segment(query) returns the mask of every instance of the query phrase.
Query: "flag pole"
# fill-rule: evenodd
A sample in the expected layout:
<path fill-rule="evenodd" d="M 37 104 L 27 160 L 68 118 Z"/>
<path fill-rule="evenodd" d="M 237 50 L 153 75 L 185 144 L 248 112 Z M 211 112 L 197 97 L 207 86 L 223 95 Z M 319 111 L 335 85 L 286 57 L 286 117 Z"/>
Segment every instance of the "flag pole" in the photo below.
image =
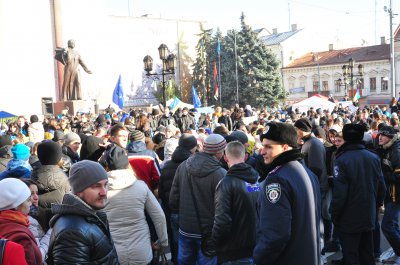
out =
<path fill-rule="evenodd" d="M 220 67 L 221 69 L 220 64 L 220 54 L 218 57 L 218 75 L 219 79 L 218 77 L 219 85 L 220 101 L 220 105 L 222 109 L 222 89 L 221 82 Z"/>

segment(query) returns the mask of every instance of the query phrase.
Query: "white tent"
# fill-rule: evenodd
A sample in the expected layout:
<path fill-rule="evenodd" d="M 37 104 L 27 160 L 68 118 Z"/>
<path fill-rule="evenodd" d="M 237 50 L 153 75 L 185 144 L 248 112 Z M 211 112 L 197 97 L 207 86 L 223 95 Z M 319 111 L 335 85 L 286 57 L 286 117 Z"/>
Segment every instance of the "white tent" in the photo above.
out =
<path fill-rule="evenodd" d="M 328 98 L 318 94 L 315 95 L 292 105 L 292 109 L 294 110 L 294 109 L 298 108 L 300 112 L 306 112 L 311 107 L 313 107 L 315 111 L 316 109 L 320 108 L 323 110 L 327 109 L 331 112 L 336 105 L 336 104 L 328 100 Z"/>

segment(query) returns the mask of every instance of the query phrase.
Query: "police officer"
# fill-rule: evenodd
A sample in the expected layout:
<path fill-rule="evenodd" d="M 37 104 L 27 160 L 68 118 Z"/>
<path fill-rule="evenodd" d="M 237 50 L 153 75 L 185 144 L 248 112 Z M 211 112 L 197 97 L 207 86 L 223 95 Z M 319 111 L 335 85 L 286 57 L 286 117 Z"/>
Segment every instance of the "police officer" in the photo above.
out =
<path fill-rule="evenodd" d="M 273 122 L 267 124 L 265 133 L 261 135 L 262 147 L 261 155 L 268 166 L 261 184 L 261 192 L 257 205 L 257 231 L 256 246 L 253 253 L 256 264 L 267 265 L 274 264 L 285 265 L 300 264 L 315 265 L 320 264 L 319 226 L 320 222 L 320 194 L 317 176 L 302 164 L 302 154 L 297 148 L 297 134 L 295 129 L 291 124 Z"/>

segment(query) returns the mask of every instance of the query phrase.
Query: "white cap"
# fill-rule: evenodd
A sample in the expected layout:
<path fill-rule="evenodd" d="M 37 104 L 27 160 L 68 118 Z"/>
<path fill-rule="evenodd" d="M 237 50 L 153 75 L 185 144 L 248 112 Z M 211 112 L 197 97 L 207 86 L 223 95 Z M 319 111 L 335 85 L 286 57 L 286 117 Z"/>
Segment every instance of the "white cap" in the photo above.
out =
<path fill-rule="evenodd" d="M 31 192 L 26 184 L 20 180 L 15 178 L 7 178 L 0 181 L 0 211 L 5 210 L 14 209 L 21 205 L 24 202 L 31 196 Z"/>

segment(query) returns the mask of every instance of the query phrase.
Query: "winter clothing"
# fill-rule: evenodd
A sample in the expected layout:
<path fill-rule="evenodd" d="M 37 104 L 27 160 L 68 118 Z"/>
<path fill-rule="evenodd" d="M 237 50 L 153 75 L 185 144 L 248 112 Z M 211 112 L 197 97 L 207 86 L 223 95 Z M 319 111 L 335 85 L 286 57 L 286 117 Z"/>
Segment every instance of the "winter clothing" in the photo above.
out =
<path fill-rule="evenodd" d="M 312 128 L 311 123 L 310 124 L 309 120 L 305 119 L 301 119 L 297 120 L 294 124 L 294 128 L 295 127 L 301 130 L 302 131 L 307 132 L 311 132 Z"/>
<path fill-rule="evenodd" d="M 30 141 L 34 142 L 34 143 L 43 141 L 44 139 L 44 131 L 43 124 L 40 122 L 34 122 L 30 124 L 28 128 L 28 136 L 30 140 Z"/>
<path fill-rule="evenodd" d="M 132 132 L 130 136 L 130 139 L 132 142 L 137 141 L 144 141 L 145 137 L 144 133 L 138 130 L 136 130 Z"/>
<path fill-rule="evenodd" d="M 8 135 L 4 135 L 0 136 L 0 148 L 7 145 L 11 146 L 13 145 L 11 137 Z"/>
<path fill-rule="evenodd" d="M 172 210 L 179 210 L 179 223 L 180 233 L 188 236 L 199 237 L 200 233 L 199 225 L 193 203 L 192 196 L 194 195 L 197 203 L 199 213 L 204 231 L 211 231 L 214 221 L 214 205 L 215 189 L 218 183 L 226 173 L 226 170 L 222 168 L 218 160 L 213 155 L 201 152 L 192 155 L 178 167 L 175 176 L 170 193 L 169 203 Z M 193 186 L 194 194 L 192 194 L 189 185 L 188 178 L 191 177 L 191 181 Z"/>
<path fill-rule="evenodd" d="M 111 236 L 109 229 L 106 213 L 102 210 L 96 211 L 94 210 L 78 197 L 72 194 L 64 194 L 63 204 L 52 204 L 52 211 L 55 215 L 51 220 L 50 225 L 53 229 L 50 240 L 47 263 L 48 264 L 119 264 L 117 254 Z"/>
<path fill-rule="evenodd" d="M 218 134 L 214 134 L 207 136 L 204 142 L 203 148 L 203 152 L 210 154 L 216 154 L 223 151 L 225 149 L 226 145 L 226 141 L 223 136 L 222 136 Z"/>
<path fill-rule="evenodd" d="M 68 161 L 72 164 L 76 163 L 76 162 L 80 161 L 80 157 L 78 153 L 74 152 L 70 147 L 64 144 L 62 147 L 62 151 L 64 155 L 69 157 L 70 161 Z M 63 159 L 64 161 L 64 158 Z"/>
<path fill-rule="evenodd" d="M 194 116 L 195 115 L 191 116 L 193 115 L 189 113 L 185 115 L 181 114 L 183 115 L 178 119 L 178 126 L 181 132 L 184 133 L 186 130 L 195 129 Z"/>
<path fill-rule="evenodd" d="M 311 171 L 299 162 L 302 157 L 301 153 L 297 150 L 293 149 L 282 153 L 274 159 L 267 169 L 267 177 L 261 184 L 262 190 L 258 199 L 257 210 L 257 242 L 253 252 L 253 256 L 256 264 L 264 265 L 268 264 L 291 265 L 299 263 L 310 265 L 316 265 L 320 264 L 320 235 L 319 231 L 320 219 L 320 196 L 317 178 Z"/>
<path fill-rule="evenodd" d="M 14 178 L 31 178 L 32 168 L 28 162 L 24 160 L 12 159 L 7 163 L 7 165 L 6 170 L 0 174 L 0 180 L 7 178 L 13 177 Z"/>
<path fill-rule="evenodd" d="M 37 152 L 38 158 L 42 165 L 57 165 L 61 159 L 62 155 L 62 151 L 61 147 L 58 143 L 51 141 L 47 141 L 38 145 Z"/>
<path fill-rule="evenodd" d="M 32 233 L 28 228 L 29 222 L 27 215 L 21 212 L 13 210 L 5 210 L 0 212 L 0 235 L 5 238 L 21 245 L 24 247 L 25 257 L 26 260 L 29 265 L 42 265 L 42 259 L 40 251 L 36 243 L 36 241 Z M 22 184 L 29 190 L 23 182 Z"/>
<path fill-rule="evenodd" d="M 98 161 L 104 151 L 104 148 L 99 146 L 99 144 L 102 144 L 102 139 L 98 137 L 92 136 L 88 136 L 83 142 L 82 140 L 82 144 L 80 152 L 80 158 L 81 160 L 85 160 Z"/>
<path fill-rule="evenodd" d="M 30 151 L 28 147 L 26 145 L 22 144 L 17 144 L 11 148 L 11 151 L 13 155 L 13 158 L 16 159 L 27 161 L 28 160 L 30 155 Z"/>
<path fill-rule="evenodd" d="M 152 192 L 158 187 L 158 183 L 160 178 L 160 168 L 156 154 L 152 150 L 148 150 L 145 143 L 142 141 L 136 141 L 130 143 L 127 147 L 128 152 L 128 156 L 129 162 L 133 169 L 137 178 L 144 181 Z"/>
<path fill-rule="evenodd" d="M 252 257 L 252 253 L 256 243 L 256 204 L 258 196 L 260 192 L 260 187 L 258 183 L 258 173 L 250 166 L 244 163 L 240 163 L 232 166 L 217 186 L 215 196 L 215 213 L 213 230 L 212 235 L 216 242 L 217 257 L 219 263 Z"/>
<path fill-rule="evenodd" d="M 11 150 L 12 146 L 10 145 L 6 145 L 0 148 L 0 173 L 4 172 L 6 170 L 8 162 L 11 160 L 12 156 Z"/>
<path fill-rule="evenodd" d="M 50 229 L 45 233 L 37 220 L 31 216 L 28 216 L 29 222 L 29 229 L 32 233 L 36 240 L 36 242 L 40 250 L 42 258 L 43 258 L 43 262 L 45 262 L 45 258 L 47 254 L 49 245 L 50 237 L 52 230 L 53 229 Z"/>
<path fill-rule="evenodd" d="M 0 191 L 1 189 L 0 198 L 0 211 L 11 209 L 15 209 L 24 202 L 31 196 L 31 192 L 27 187 L 25 183 L 17 179 L 12 178 L 8 178 L 0 181 Z"/>
<path fill-rule="evenodd" d="M 358 124 L 345 124 L 342 131 L 343 133 L 343 139 L 347 142 L 361 142 L 364 136 L 364 128 L 362 125 Z"/>
<path fill-rule="evenodd" d="M 150 216 L 156 231 L 161 244 L 164 248 L 168 245 L 168 241 L 165 216 L 157 200 L 143 181 L 137 180 L 131 169 L 121 169 L 108 172 L 109 182 L 108 200 L 105 210 L 107 212 L 111 234 L 118 254 L 119 260 L 121 264 L 138 264 L 136 265 L 148 264 L 152 259 L 152 251 L 149 227 L 146 221 L 145 211 Z M 128 208 L 125 202 L 130 202 Z"/>
<path fill-rule="evenodd" d="M 164 115 L 159 119 L 158 124 L 158 126 L 162 126 L 166 127 L 171 124 L 171 125 L 175 125 L 175 121 L 173 117 L 169 116 L 168 117 Z"/>
<path fill-rule="evenodd" d="M 264 138 L 267 139 L 283 144 L 287 144 L 292 147 L 296 147 L 297 145 L 297 134 L 293 126 L 289 124 L 284 123 L 272 122 L 271 122 L 266 125 L 265 131 L 260 137 L 260 141 L 263 141 Z"/>
<path fill-rule="evenodd" d="M 192 135 L 187 133 L 183 133 L 179 139 L 178 145 L 183 148 L 189 150 L 190 150 L 197 146 L 197 139 Z"/>
<path fill-rule="evenodd" d="M 2 260 L 3 261 L 2 265 L 28 265 L 25 258 L 25 255 L 23 246 L 12 241 L 4 239 L 0 235 L 0 240 L 4 240 L 5 241 L 5 245 Z"/>
<path fill-rule="evenodd" d="M 84 160 L 77 163 L 73 164 L 70 170 L 68 180 L 71 186 L 72 193 L 76 194 L 83 191 L 90 186 L 102 180 L 108 179 L 107 174 L 103 167 L 99 163 L 92 161 L 88 160 Z"/>
<path fill-rule="evenodd" d="M 81 143 L 81 139 L 78 134 L 73 132 L 71 132 L 67 133 L 64 137 L 64 142 L 66 146 L 67 144 L 67 146 L 72 143 L 77 142 Z"/>

